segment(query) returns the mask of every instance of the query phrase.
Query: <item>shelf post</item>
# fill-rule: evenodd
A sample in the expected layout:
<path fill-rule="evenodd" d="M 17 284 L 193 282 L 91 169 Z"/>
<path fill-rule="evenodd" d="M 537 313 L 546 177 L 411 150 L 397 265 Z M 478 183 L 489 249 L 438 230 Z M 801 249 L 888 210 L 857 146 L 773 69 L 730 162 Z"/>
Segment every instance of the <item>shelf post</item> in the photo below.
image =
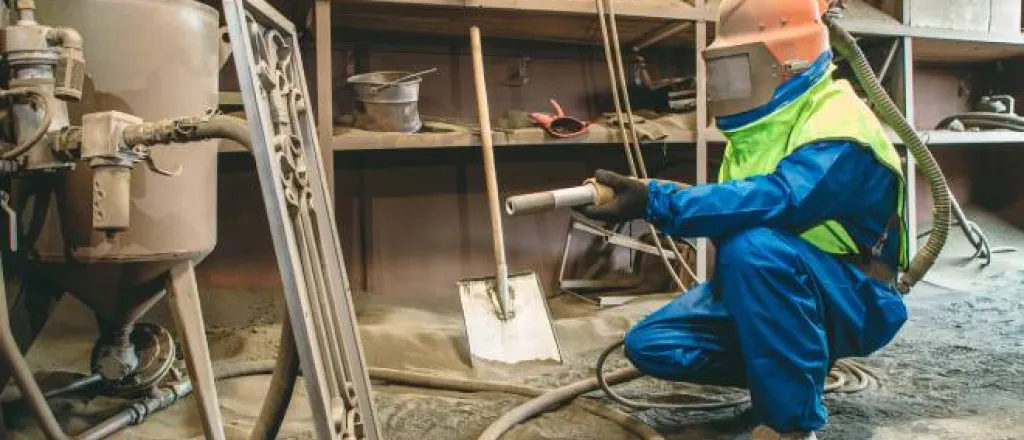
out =
<path fill-rule="evenodd" d="M 703 52 L 707 45 L 708 23 L 706 19 L 702 18 L 697 21 L 695 29 L 696 77 L 696 143 L 696 184 L 703 184 L 708 183 L 708 135 L 709 127 L 707 99 L 707 73 L 706 64 L 703 56 Z M 708 278 L 708 241 L 705 237 L 697 240 L 696 275 L 703 280 Z M 697 0 L 695 6 L 701 9 L 705 8 L 705 0 Z"/>
<path fill-rule="evenodd" d="M 901 51 L 898 74 L 896 77 L 894 94 L 897 101 L 902 108 L 905 117 L 916 129 L 914 101 L 914 68 L 913 39 L 907 36 L 897 37 L 900 39 Z M 913 258 L 918 248 L 917 241 L 918 230 L 917 217 L 916 162 L 908 150 L 905 173 L 906 177 L 905 201 L 906 217 L 906 229 L 908 236 L 908 246 L 909 258 Z M 904 0 L 902 6 L 902 22 L 905 26 L 911 23 L 911 10 L 910 1 Z"/>
<path fill-rule="evenodd" d="M 333 209 L 335 189 L 333 130 L 333 93 L 331 4 L 330 0 L 316 0 L 314 5 L 317 101 L 317 128 L 323 163 L 332 203 L 331 209 Z"/>

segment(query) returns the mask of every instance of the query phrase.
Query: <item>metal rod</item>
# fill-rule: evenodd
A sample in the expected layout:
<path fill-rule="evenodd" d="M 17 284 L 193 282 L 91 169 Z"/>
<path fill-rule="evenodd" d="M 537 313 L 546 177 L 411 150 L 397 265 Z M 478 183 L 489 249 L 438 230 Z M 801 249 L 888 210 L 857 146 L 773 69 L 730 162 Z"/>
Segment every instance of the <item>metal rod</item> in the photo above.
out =
<path fill-rule="evenodd" d="M 435 67 L 422 71 L 410 74 L 376 87 L 371 90 L 371 94 L 375 94 L 401 83 L 407 81 L 421 77 L 428 74 L 436 72 L 438 69 Z"/>
<path fill-rule="evenodd" d="M 633 44 L 633 49 L 636 53 L 642 51 L 670 37 L 686 30 L 693 26 L 693 22 L 688 21 L 681 22 L 670 24 L 649 34 L 644 36 Z"/>
<path fill-rule="evenodd" d="M 491 125 L 485 78 L 480 31 L 477 26 L 472 26 L 470 32 L 474 78 L 484 164 L 496 268 L 496 282 L 500 316 L 504 319 L 508 319 L 510 311 L 508 277 L 508 271 L 505 252 L 497 176 L 493 147 L 493 136 Z"/>
<path fill-rule="evenodd" d="M 623 137 L 627 159 L 630 163 L 632 177 L 647 178 L 647 172 L 632 110 L 625 78 L 625 72 L 622 60 L 613 1 L 608 0 L 607 14 L 608 24 L 604 22 L 606 18 L 604 0 L 596 0 L 611 83 L 611 89 L 616 108 L 616 113 Z M 655 227 L 647 223 L 647 228 L 651 235 L 655 245 L 658 249 L 662 261 L 666 269 L 678 287 L 683 290 L 687 288 L 673 268 Z M 623 112 L 619 101 L 624 103 L 626 116 L 629 124 L 628 137 L 624 128 Z M 673 250 L 679 261 L 685 262 L 681 253 L 674 243 L 670 243 Z M 609 28 L 611 37 L 611 42 L 609 42 Z"/>
<path fill-rule="evenodd" d="M 882 66 L 878 74 L 879 81 L 884 81 L 887 76 L 896 54 L 899 47 L 900 39 L 896 39 L 891 46 L 888 52 L 887 57 Z"/>
<path fill-rule="evenodd" d="M 604 0 L 595 0 L 597 8 L 602 40 L 609 77 L 612 94 L 614 108 L 619 128 L 620 135 L 628 164 L 631 176 L 638 177 L 638 173 L 631 149 L 629 138 L 627 134 L 619 95 L 616 86 L 616 75 L 612 59 L 611 47 L 607 24 L 605 20 L 605 15 Z"/>
<path fill-rule="evenodd" d="M 11 372 L 12 376 L 24 399 L 32 411 L 44 435 L 51 440 L 62 440 L 71 439 L 62 430 L 53 413 L 50 409 L 38 384 L 33 377 L 30 367 L 22 354 L 11 330 L 7 307 L 6 287 L 4 283 L 0 283 L 0 358 Z M 3 279 L 2 267 L 0 267 L 0 280 Z"/>
<path fill-rule="evenodd" d="M 308 231 L 305 222 L 292 218 L 295 226 L 298 239 L 297 247 L 301 261 L 302 277 L 304 282 L 303 286 L 310 305 L 312 316 L 312 321 L 316 327 L 319 334 L 324 335 L 330 330 L 326 328 L 318 287 L 314 282 L 314 276 L 312 272 L 313 265 L 308 244 Z M 320 354 L 321 361 L 325 367 L 329 392 L 330 397 L 339 396 L 341 388 L 338 382 L 338 376 L 335 372 L 336 367 L 329 347 L 322 345 L 323 340 L 318 340 L 315 345 Z M 302 207 L 300 202 L 299 211 Z"/>

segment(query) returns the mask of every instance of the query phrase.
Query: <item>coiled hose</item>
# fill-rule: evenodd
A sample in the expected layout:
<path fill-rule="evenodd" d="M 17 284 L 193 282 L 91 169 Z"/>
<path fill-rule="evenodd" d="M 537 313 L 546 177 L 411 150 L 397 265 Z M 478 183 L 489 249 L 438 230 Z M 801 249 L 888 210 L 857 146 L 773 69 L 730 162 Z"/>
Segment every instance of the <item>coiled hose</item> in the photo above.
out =
<path fill-rule="evenodd" d="M 933 199 L 933 208 L 932 212 L 934 228 L 926 243 L 916 254 L 908 269 L 900 278 L 896 288 L 903 294 L 907 294 L 914 285 L 923 278 L 936 261 L 946 242 L 950 225 L 951 205 L 951 195 L 945 178 L 937 162 L 915 130 L 905 118 L 879 81 L 862 51 L 851 34 L 838 23 L 831 15 L 826 15 L 825 21 L 830 31 L 832 48 L 848 61 L 858 82 L 864 90 L 880 119 L 892 128 L 902 140 L 916 161 L 919 168 L 929 184 Z"/>
<path fill-rule="evenodd" d="M 19 157 L 24 154 L 43 139 L 49 130 L 54 116 L 54 110 L 47 95 L 40 88 L 34 87 L 26 87 L 0 91 L 0 97 L 27 97 L 30 101 L 34 102 L 40 107 L 43 116 L 36 131 L 22 142 L 14 147 L 8 144 L 0 145 L 1 147 L 10 148 L 0 154 L 0 159 L 5 160 L 11 160 Z"/>

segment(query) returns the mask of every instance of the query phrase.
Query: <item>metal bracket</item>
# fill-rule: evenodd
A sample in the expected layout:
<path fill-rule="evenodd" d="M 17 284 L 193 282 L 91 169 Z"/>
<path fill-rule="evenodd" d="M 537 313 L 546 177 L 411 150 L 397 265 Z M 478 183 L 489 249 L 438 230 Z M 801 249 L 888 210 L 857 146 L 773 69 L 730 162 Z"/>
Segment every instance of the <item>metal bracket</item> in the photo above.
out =
<path fill-rule="evenodd" d="M 649 255 L 660 258 L 660 254 L 656 247 L 625 234 L 602 227 L 595 222 L 574 212 L 567 232 L 558 274 L 559 286 L 562 291 L 579 296 L 588 297 L 588 292 L 634 291 L 645 283 L 642 274 L 638 274 L 634 259 L 631 259 L 631 275 L 610 279 L 595 279 L 599 270 L 599 261 L 590 267 L 579 278 L 571 279 L 566 277 L 570 267 L 568 261 L 574 233 L 581 232 L 599 239 L 603 247 L 610 245 Z M 667 257 L 670 261 L 677 261 L 676 255 L 668 252 Z M 599 298 L 603 303 L 606 298 Z"/>
<path fill-rule="evenodd" d="M 224 0 L 224 10 L 253 142 L 253 149 L 294 335 L 313 415 L 316 439 L 380 439 L 370 392 L 370 384 L 356 324 L 350 288 L 341 249 L 313 119 L 295 26 L 264 0 Z"/>

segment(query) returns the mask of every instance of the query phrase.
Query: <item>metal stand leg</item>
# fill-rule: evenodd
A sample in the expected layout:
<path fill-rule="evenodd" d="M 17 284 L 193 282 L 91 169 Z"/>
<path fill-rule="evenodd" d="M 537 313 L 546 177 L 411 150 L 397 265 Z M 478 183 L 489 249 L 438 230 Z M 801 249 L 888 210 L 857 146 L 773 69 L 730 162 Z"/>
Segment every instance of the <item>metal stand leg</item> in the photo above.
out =
<path fill-rule="evenodd" d="M 215 385 L 215 379 L 203 321 L 193 263 L 188 261 L 177 265 L 171 269 L 167 289 L 172 313 L 177 328 L 180 334 L 188 370 L 199 406 L 206 439 L 224 440 L 223 422 L 219 407 Z"/>

